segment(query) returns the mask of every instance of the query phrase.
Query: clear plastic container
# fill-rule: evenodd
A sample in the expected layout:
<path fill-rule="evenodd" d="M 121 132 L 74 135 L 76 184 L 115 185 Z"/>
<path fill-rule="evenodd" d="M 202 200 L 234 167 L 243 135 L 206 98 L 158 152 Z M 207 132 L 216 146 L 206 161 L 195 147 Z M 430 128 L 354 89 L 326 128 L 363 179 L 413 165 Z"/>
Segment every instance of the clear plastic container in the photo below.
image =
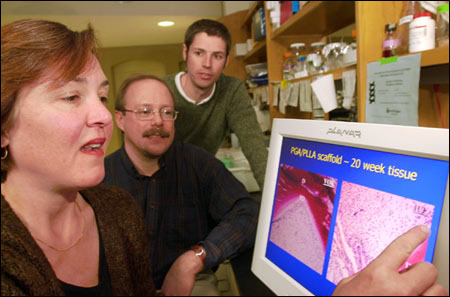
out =
<path fill-rule="evenodd" d="M 290 45 L 291 51 L 296 57 L 297 60 L 301 55 L 305 55 L 306 51 L 306 48 L 305 43 L 294 43 Z"/>
<path fill-rule="evenodd" d="M 342 50 L 343 58 L 343 66 L 355 65 L 357 62 L 357 50 L 356 33 L 356 29 L 352 29 L 352 37 L 353 41 L 349 44 L 345 45 Z"/>
<path fill-rule="evenodd" d="M 414 15 L 414 20 L 410 23 L 409 38 L 409 52 L 413 53 L 433 49 L 435 48 L 435 21 L 431 17 L 431 13 L 427 12 L 419 13 Z"/>
<path fill-rule="evenodd" d="M 409 26 L 410 22 L 414 20 L 414 15 L 420 11 L 420 6 L 419 1 L 404 1 L 404 5 L 394 38 L 398 40 L 398 45 L 396 51 L 396 55 L 399 55 L 408 53 L 409 41 Z"/>
<path fill-rule="evenodd" d="M 309 75 L 308 70 L 306 59 L 307 58 L 305 55 L 301 55 L 300 58 L 297 59 L 297 65 L 295 69 L 295 78 L 300 78 L 305 77 Z"/>
<path fill-rule="evenodd" d="M 322 51 L 326 43 L 322 42 L 311 43 L 312 53 L 308 55 L 307 56 L 308 72 L 311 76 L 311 74 L 316 74 L 325 72 L 324 65 L 324 58 L 322 54 Z"/>
<path fill-rule="evenodd" d="M 308 72 L 306 68 L 306 55 L 305 57 L 306 52 L 306 48 L 305 43 L 295 43 L 290 45 L 292 51 L 295 57 L 296 61 L 296 65 L 293 72 L 294 72 L 294 78 L 299 78 L 303 77 L 308 76 Z"/>
<path fill-rule="evenodd" d="M 438 47 L 449 45 L 449 3 L 442 5 L 441 4 L 438 8 L 437 20 L 436 27 L 437 32 L 436 33 L 436 39 Z"/>
<path fill-rule="evenodd" d="M 346 43 L 342 42 L 336 42 L 334 43 L 330 43 L 325 46 L 322 51 L 323 56 L 325 60 L 325 68 L 324 66 L 325 71 L 328 71 L 344 67 L 344 50 L 347 45 Z"/>
<path fill-rule="evenodd" d="M 290 80 L 295 78 L 295 73 L 294 73 L 297 62 L 293 54 L 294 53 L 288 52 L 284 55 L 283 72 L 283 80 Z"/>

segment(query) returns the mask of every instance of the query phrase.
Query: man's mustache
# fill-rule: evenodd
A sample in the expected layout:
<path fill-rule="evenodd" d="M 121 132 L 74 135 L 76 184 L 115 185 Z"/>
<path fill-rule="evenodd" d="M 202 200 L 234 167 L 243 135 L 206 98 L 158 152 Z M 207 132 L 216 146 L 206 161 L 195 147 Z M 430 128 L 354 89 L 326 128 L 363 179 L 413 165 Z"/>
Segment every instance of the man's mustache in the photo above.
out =
<path fill-rule="evenodd" d="M 170 133 L 161 129 L 153 128 L 152 128 L 143 132 L 143 137 L 149 137 L 157 135 L 158 136 L 163 137 L 165 138 L 170 136 Z"/>

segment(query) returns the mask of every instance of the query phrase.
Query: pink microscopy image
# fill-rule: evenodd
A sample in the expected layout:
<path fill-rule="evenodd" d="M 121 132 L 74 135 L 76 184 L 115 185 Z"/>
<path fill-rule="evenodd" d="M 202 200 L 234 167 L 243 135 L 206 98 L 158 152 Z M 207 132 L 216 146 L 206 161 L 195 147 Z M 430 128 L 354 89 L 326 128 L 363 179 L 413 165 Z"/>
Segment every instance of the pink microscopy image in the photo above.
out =
<path fill-rule="evenodd" d="M 419 225 L 427 225 L 430 229 L 435 206 L 414 200 L 343 181 L 331 251 L 327 275 L 327 279 L 335 284 L 344 278 L 350 276 L 364 268 L 384 250 L 393 240 L 413 227 Z M 424 260 L 428 239 L 417 248 L 399 270 Z"/>
<path fill-rule="evenodd" d="M 277 190 L 271 229 L 270 240 L 275 244 L 299 260 L 312 269 L 321 275 L 323 268 L 333 206 L 336 190 L 337 180 L 333 178 L 323 176 L 282 164 L 280 170 Z"/>

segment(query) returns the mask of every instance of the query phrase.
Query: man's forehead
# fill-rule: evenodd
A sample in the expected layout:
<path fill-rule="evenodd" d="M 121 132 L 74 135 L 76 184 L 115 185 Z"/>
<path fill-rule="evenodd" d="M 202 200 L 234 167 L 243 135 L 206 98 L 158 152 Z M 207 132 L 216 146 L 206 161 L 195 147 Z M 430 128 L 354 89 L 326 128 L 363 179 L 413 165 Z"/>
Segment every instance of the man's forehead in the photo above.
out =
<path fill-rule="evenodd" d="M 174 106 L 174 101 L 171 93 L 169 88 L 163 82 L 153 79 L 146 79 L 137 81 L 130 85 L 127 91 L 125 96 L 127 101 L 133 103 L 137 106 L 149 105 L 168 106 Z"/>
<path fill-rule="evenodd" d="M 226 44 L 225 40 L 221 37 L 216 35 L 209 35 L 205 32 L 201 32 L 196 34 L 191 44 L 191 47 L 201 49 L 208 49 L 213 45 L 214 45 L 218 48 L 217 51 L 221 51 L 225 52 L 226 48 Z"/>

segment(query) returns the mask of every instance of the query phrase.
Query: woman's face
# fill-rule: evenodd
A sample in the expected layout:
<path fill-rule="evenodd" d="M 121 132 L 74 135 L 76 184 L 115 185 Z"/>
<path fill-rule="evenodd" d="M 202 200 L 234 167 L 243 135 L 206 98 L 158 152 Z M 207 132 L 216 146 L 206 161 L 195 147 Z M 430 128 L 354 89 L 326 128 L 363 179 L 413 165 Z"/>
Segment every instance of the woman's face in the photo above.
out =
<path fill-rule="evenodd" d="M 109 85 L 97 59 L 93 55 L 84 70 L 72 81 L 67 84 L 57 88 L 51 88 L 52 81 L 43 79 L 39 82 L 23 87 L 18 94 L 15 109 L 15 117 L 13 125 L 8 131 L 5 139 L 7 143 L 1 143 L 7 145 L 12 163 L 8 176 L 18 174 L 31 182 L 35 181 L 54 190 L 71 188 L 78 189 L 93 186 L 101 182 L 104 176 L 104 155 L 111 136 L 113 127 L 111 115 L 103 103 L 107 100 Z"/>

